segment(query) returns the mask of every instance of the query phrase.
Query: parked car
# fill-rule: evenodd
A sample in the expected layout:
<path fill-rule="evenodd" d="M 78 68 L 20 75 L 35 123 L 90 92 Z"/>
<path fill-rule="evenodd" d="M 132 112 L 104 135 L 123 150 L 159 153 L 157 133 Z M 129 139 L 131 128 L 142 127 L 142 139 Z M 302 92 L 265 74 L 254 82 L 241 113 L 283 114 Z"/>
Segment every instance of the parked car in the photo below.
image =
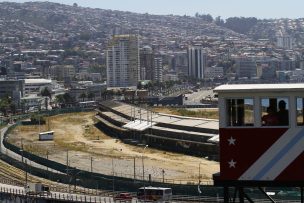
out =
<path fill-rule="evenodd" d="M 121 193 L 117 194 L 115 197 L 114 195 L 114 199 L 113 197 L 114 201 L 122 200 L 125 201 L 130 201 L 131 203 L 132 198 L 133 198 L 131 194 L 129 193 Z"/>

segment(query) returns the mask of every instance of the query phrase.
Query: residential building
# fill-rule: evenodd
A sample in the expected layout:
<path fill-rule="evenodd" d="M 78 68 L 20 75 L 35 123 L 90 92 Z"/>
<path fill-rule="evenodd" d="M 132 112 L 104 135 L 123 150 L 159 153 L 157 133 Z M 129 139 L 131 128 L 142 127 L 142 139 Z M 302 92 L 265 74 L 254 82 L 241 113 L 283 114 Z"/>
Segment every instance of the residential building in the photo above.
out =
<path fill-rule="evenodd" d="M 293 38 L 291 36 L 287 35 L 281 35 L 277 36 L 277 46 L 284 49 L 289 49 L 287 50 L 293 49 Z"/>
<path fill-rule="evenodd" d="M 79 102 L 84 101 L 92 101 L 101 100 L 103 96 L 103 94 L 106 90 L 106 85 L 101 83 L 96 84 L 88 82 L 84 83 L 79 83 L 79 86 L 77 87 L 71 88 L 68 92 L 74 100 L 75 101 Z M 82 97 L 83 94 L 86 97 Z M 90 97 L 91 95 L 91 99 Z"/>
<path fill-rule="evenodd" d="M 163 82 L 163 64 L 161 55 L 157 56 L 154 59 L 154 69 L 153 80 L 156 81 Z"/>
<path fill-rule="evenodd" d="M 224 77 L 224 68 L 222 67 L 213 66 L 215 67 L 210 67 L 206 68 L 205 74 L 205 78 L 207 79 L 222 78 Z"/>
<path fill-rule="evenodd" d="M 18 104 L 20 101 L 21 97 L 23 97 L 25 91 L 24 88 L 24 80 L 0 80 L 0 98 L 7 97 L 5 96 L 11 97 L 14 102 L 14 103 Z"/>
<path fill-rule="evenodd" d="M 238 78 L 245 78 L 243 77 L 249 78 L 256 77 L 257 75 L 257 65 L 255 61 L 249 58 L 238 58 L 236 62 L 237 68 L 237 74 Z"/>
<path fill-rule="evenodd" d="M 107 76 L 107 87 L 125 87 L 136 86 L 140 78 L 140 68 L 139 57 L 138 36 L 136 35 L 114 35 L 109 43 L 108 48 L 106 52 Z"/>
<path fill-rule="evenodd" d="M 61 81 L 66 81 L 64 82 L 70 81 L 76 77 L 76 70 L 74 66 L 72 65 L 56 65 L 51 67 L 51 77 L 56 80 Z"/>
<path fill-rule="evenodd" d="M 274 80 L 276 77 L 276 70 L 274 64 L 273 65 L 272 61 L 262 61 L 264 62 L 257 63 L 257 77 L 265 80 Z"/>
<path fill-rule="evenodd" d="M 26 94 L 35 94 L 33 93 L 39 94 L 43 88 L 47 87 L 51 92 L 52 88 L 52 80 L 48 79 L 25 79 L 24 89 Z"/>
<path fill-rule="evenodd" d="M 204 70 L 206 66 L 206 56 L 205 52 L 203 48 L 199 46 L 195 46 L 193 47 L 189 47 L 188 50 L 188 76 L 190 76 L 199 79 L 203 79 L 204 77 Z"/>
<path fill-rule="evenodd" d="M 149 46 L 144 46 L 140 51 L 140 76 L 141 80 L 153 80 L 154 60 L 154 56 L 152 48 Z"/>
<path fill-rule="evenodd" d="M 167 81 L 178 81 L 178 77 L 176 73 L 174 72 L 170 72 L 164 75 L 163 76 L 164 80 Z"/>
<path fill-rule="evenodd" d="M 37 94 L 32 94 L 21 98 L 21 103 L 23 107 L 21 107 L 25 109 L 23 110 L 27 110 L 33 107 L 37 107 L 39 110 L 44 104 L 45 100 L 46 99 L 40 96 L 35 95 Z"/>

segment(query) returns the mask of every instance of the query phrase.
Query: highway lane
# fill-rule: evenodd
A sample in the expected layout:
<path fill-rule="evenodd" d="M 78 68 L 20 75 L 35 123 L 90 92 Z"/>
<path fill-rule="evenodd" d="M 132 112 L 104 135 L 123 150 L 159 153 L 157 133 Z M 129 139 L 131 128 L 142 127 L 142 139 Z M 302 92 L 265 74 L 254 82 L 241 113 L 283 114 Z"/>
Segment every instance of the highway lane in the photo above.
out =
<path fill-rule="evenodd" d="M 186 105 L 194 105 L 201 104 L 201 100 L 204 98 L 208 97 L 209 95 L 212 98 L 214 94 L 213 95 L 213 90 L 207 90 L 203 89 L 205 90 L 200 90 L 196 92 L 194 92 L 190 94 L 185 94 L 185 97 L 187 97 L 187 101 L 185 98 L 184 103 Z"/>

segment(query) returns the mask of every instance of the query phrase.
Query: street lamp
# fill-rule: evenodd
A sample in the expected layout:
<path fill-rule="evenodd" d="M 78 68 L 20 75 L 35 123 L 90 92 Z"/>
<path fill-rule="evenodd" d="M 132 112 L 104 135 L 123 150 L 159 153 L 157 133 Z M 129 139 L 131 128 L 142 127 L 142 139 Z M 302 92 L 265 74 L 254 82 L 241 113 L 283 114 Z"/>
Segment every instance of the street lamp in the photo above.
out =
<path fill-rule="evenodd" d="M 144 172 L 144 153 L 145 149 L 149 146 L 147 145 L 145 145 L 144 149 L 143 147 L 142 156 L 142 163 L 143 173 L 143 177 L 144 191 L 144 199 L 146 203 L 146 194 L 145 187 Z"/>
<path fill-rule="evenodd" d="M 114 193 L 115 189 L 115 173 L 114 168 L 115 170 L 114 165 L 114 160 L 112 157 L 112 190 Z"/>
<path fill-rule="evenodd" d="M 22 167 L 25 173 L 25 188 L 27 188 L 27 166 L 26 168 L 27 164 L 27 160 L 25 160 L 25 166 L 24 163 L 24 153 L 23 155 L 24 151 L 23 149 L 24 148 L 20 149 L 21 155 Z"/>
<path fill-rule="evenodd" d="M 142 161 L 143 175 L 143 182 L 144 180 L 144 153 L 145 149 L 149 146 L 147 145 L 145 145 L 144 149 L 143 147 L 142 156 Z"/>
<path fill-rule="evenodd" d="M 201 161 L 199 164 L 199 175 L 198 179 L 199 177 L 198 187 L 199 199 L 199 203 L 200 201 L 200 196 L 202 192 L 201 191 L 200 187 L 201 181 L 200 169 Z"/>

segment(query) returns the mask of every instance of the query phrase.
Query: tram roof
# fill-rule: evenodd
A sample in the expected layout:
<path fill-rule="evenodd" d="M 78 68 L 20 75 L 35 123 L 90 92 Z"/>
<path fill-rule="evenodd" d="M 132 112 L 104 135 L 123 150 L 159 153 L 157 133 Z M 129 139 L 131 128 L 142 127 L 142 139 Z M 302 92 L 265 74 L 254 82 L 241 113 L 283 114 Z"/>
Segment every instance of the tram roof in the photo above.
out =
<path fill-rule="evenodd" d="M 237 92 L 247 92 L 245 93 L 252 92 L 287 92 L 285 91 L 291 92 L 289 91 L 295 92 L 304 91 L 304 83 L 288 83 L 284 84 L 233 84 L 223 85 L 219 86 L 214 89 L 214 92 L 220 93 Z"/>

